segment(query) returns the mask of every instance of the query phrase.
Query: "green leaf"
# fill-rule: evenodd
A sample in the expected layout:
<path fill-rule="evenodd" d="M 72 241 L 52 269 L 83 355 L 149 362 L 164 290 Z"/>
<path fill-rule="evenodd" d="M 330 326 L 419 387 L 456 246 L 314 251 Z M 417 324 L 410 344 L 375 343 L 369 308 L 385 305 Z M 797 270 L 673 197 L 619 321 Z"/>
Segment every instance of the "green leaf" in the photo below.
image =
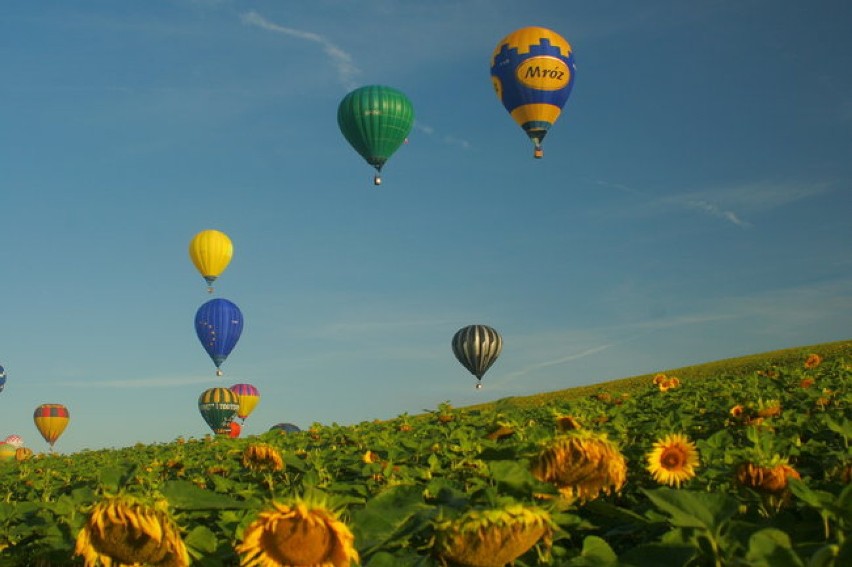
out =
<path fill-rule="evenodd" d="M 369 500 L 363 508 L 353 513 L 353 532 L 361 549 L 368 549 L 389 540 L 398 529 L 411 517 L 417 512 L 431 508 L 423 502 L 421 487 L 414 485 L 399 485 L 386 490 Z"/>
<path fill-rule="evenodd" d="M 125 463 L 120 465 L 110 466 L 100 469 L 100 482 L 106 489 L 112 492 L 116 492 L 125 485 L 130 478 L 134 475 L 139 465 L 132 463 Z"/>
<path fill-rule="evenodd" d="M 767 528 L 754 533 L 749 540 L 749 546 L 746 556 L 747 564 L 751 567 L 805 567 L 803 563 L 793 550 L 788 534 L 775 528 Z"/>
<path fill-rule="evenodd" d="M 715 533 L 722 524 L 734 516 L 738 510 L 738 500 L 726 494 L 708 493 L 660 488 L 655 490 L 641 489 L 658 509 L 669 515 L 671 524 L 678 527 L 696 528 L 703 529 Z"/>
<path fill-rule="evenodd" d="M 618 557 L 606 541 L 599 537 L 595 536 L 587 536 L 583 541 L 583 547 L 580 555 L 572 558 L 568 565 L 572 567 L 606 567 L 618 565 Z"/>
<path fill-rule="evenodd" d="M 633 548 L 620 558 L 620 564 L 624 567 L 644 567 L 677 566 L 686 565 L 695 556 L 697 551 L 695 547 L 687 545 L 652 543 Z"/>
<path fill-rule="evenodd" d="M 180 510 L 216 510 L 249 508 L 249 504 L 245 502 L 236 500 L 226 495 L 199 488 L 190 481 L 178 480 L 174 480 L 165 482 L 160 491 L 173 507 Z"/>
<path fill-rule="evenodd" d="M 199 525 L 190 531 L 184 539 L 185 544 L 187 545 L 193 557 L 202 557 L 205 553 L 209 554 L 215 551 L 217 547 L 217 539 L 215 533 L 203 525 Z"/>
<path fill-rule="evenodd" d="M 532 492 L 534 487 L 538 482 L 531 474 L 529 467 L 514 460 L 505 460 L 501 461 L 493 461 L 488 464 L 492 479 L 496 482 L 501 492 L 521 497 L 529 496 Z"/>

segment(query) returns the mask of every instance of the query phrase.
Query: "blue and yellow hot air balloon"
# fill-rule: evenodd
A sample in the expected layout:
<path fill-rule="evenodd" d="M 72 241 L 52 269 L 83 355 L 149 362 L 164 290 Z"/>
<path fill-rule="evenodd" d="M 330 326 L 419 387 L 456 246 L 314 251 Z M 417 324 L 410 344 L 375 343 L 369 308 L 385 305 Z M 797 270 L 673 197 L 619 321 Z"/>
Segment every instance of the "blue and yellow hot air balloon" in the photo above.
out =
<path fill-rule="evenodd" d="M 239 396 L 227 388 L 220 387 L 207 389 L 200 396 L 198 402 L 198 407 L 202 417 L 215 434 L 220 435 L 231 435 L 231 423 L 236 415 L 239 407 Z"/>
<path fill-rule="evenodd" d="M 556 121 L 571 92 L 575 76 L 575 65 L 571 46 L 563 37 L 551 30 L 541 27 L 525 27 L 512 32 L 498 43 L 491 60 L 491 77 L 496 94 L 512 117 L 524 130 L 534 144 L 534 157 L 539 158 L 543 157 L 542 140 Z"/>
<path fill-rule="evenodd" d="M 237 415 L 244 424 L 245 419 L 250 415 L 260 400 L 260 394 L 257 388 L 250 384 L 236 384 L 231 386 L 230 390 L 236 393 L 239 397 L 239 409 Z"/>
<path fill-rule="evenodd" d="M 208 284 L 208 292 L 213 293 L 213 282 L 224 272 L 233 257 L 233 243 L 225 233 L 217 230 L 209 229 L 197 233 L 189 243 L 189 253 L 191 260 L 196 268 Z"/>
<path fill-rule="evenodd" d="M 200 342 L 214 363 L 217 376 L 222 376 L 220 366 L 227 358 L 239 340 L 243 327 L 243 317 L 239 308 L 232 302 L 226 299 L 217 298 L 204 303 L 197 311 L 195 319 L 196 333 Z"/>
<path fill-rule="evenodd" d="M 66 407 L 60 404 L 42 404 L 35 409 L 34 416 L 34 422 L 38 430 L 42 436 L 49 444 L 52 450 L 54 444 L 64 431 L 70 419 L 70 414 Z"/>

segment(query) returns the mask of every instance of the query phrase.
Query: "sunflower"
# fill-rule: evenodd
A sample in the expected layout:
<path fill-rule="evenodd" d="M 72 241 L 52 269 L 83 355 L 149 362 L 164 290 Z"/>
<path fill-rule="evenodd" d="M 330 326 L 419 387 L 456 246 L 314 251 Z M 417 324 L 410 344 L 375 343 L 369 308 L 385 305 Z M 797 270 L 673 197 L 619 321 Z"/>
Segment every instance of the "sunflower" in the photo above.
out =
<path fill-rule="evenodd" d="M 555 418 L 557 430 L 560 432 L 565 432 L 582 429 L 581 423 L 574 417 L 570 415 L 559 415 Z"/>
<path fill-rule="evenodd" d="M 658 483 L 680 488 L 681 483 L 695 477 L 695 468 L 699 466 L 699 454 L 694 444 L 684 434 L 670 434 L 654 443 L 652 450 L 646 454 L 647 469 Z"/>
<path fill-rule="evenodd" d="M 474 509 L 453 520 L 438 520 L 435 525 L 436 531 L 435 552 L 442 561 L 465 567 L 502 567 L 518 558 L 543 539 L 546 546 L 550 546 L 553 524 L 548 513 L 542 510 L 517 504 L 511 504 L 502 508 L 488 509 Z"/>
<path fill-rule="evenodd" d="M 822 363 L 822 359 L 819 355 L 814 353 L 809 355 L 804 364 L 805 369 L 812 369 L 817 367 Z"/>
<path fill-rule="evenodd" d="M 779 495 L 785 492 L 790 478 L 801 479 L 800 474 L 782 458 L 765 466 L 749 462 L 742 463 L 737 469 L 736 478 L 738 484 L 767 494 Z"/>
<path fill-rule="evenodd" d="M 140 503 L 126 496 L 105 499 L 96 505 L 76 540 L 75 554 L 84 557 L 86 567 L 94 567 L 101 564 L 115 567 L 144 564 L 159 567 L 185 567 L 189 565 L 189 557 L 178 528 L 160 506 L 152 507 Z"/>
<path fill-rule="evenodd" d="M 359 556 L 353 545 L 354 537 L 346 525 L 339 521 L 333 513 L 320 504 L 312 504 L 302 501 L 297 501 L 291 504 L 272 503 L 272 508 L 261 512 L 256 520 L 246 528 L 242 542 L 235 549 L 242 556 L 240 566 L 248 567 L 349 567 L 352 561 L 359 562 Z"/>
<path fill-rule="evenodd" d="M 244 451 L 242 457 L 243 465 L 247 468 L 258 471 L 280 471 L 284 469 L 284 464 L 281 456 L 278 450 L 271 446 L 266 444 L 250 444 Z"/>
<path fill-rule="evenodd" d="M 532 474 L 541 481 L 553 483 L 562 495 L 571 498 L 576 497 L 583 501 L 594 500 L 602 492 L 606 494 L 620 490 L 626 480 L 626 461 L 615 445 L 606 438 L 605 434 L 593 433 L 587 430 L 579 430 L 550 440 L 534 460 L 531 467 Z"/>
<path fill-rule="evenodd" d="M 667 380 L 667 376 L 663 373 L 659 373 L 654 376 L 653 381 L 653 385 L 658 385 L 666 381 Z"/>

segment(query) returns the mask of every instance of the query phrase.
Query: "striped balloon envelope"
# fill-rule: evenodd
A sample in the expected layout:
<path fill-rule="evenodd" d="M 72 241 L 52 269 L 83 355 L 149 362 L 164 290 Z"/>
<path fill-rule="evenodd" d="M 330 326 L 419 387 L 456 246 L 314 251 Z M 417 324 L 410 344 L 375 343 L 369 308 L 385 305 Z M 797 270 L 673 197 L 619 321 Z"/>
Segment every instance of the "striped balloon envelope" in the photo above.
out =
<path fill-rule="evenodd" d="M 491 59 L 491 78 L 497 96 L 511 116 L 526 133 L 534 145 L 534 157 L 539 158 L 543 157 L 542 141 L 559 116 L 572 90 L 575 76 L 575 64 L 571 46 L 564 38 L 554 31 L 541 27 L 524 27 L 513 32 L 498 42 Z"/>
<path fill-rule="evenodd" d="M 218 435 L 230 435 L 231 430 L 230 425 L 236 415 L 239 408 L 239 396 L 227 388 L 219 387 L 205 390 L 198 399 L 198 408 L 203 418 L 210 428 Z"/>
<path fill-rule="evenodd" d="M 502 339 L 499 333 L 491 327 L 484 325 L 470 325 L 458 330 L 453 337 L 451 344 L 454 355 L 463 366 L 480 381 L 483 376 L 498 358 L 502 349 Z M 479 381 L 476 387 L 481 388 Z"/>
<path fill-rule="evenodd" d="M 2 392 L 5 386 L 6 380 L 6 373 L 3 367 L 1 365 L 0 367 L 0 392 Z"/>
<path fill-rule="evenodd" d="M 260 400 L 260 394 L 257 388 L 250 384 L 236 384 L 231 386 L 230 390 L 236 393 L 239 397 L 239 407 L 237 416 L 244 422 L 254 409 Z"/>
<path fill-rule="evenodd" d="M 45 440 L 52 448 L 57 439 L 60 437 L 66 428 L 70 419 L 70 413 L 64 405 L 58 404 L 42 404 L 35 409 L 34 416 L 34 421 L 37 428 L 40 433 Z"/>

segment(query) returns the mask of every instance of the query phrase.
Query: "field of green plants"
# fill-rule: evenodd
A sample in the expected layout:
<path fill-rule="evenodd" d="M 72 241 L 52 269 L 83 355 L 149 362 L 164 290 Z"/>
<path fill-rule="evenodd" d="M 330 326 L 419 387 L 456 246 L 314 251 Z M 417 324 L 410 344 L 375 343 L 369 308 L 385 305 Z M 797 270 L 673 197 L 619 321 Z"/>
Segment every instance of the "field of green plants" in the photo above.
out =
<path fill-rule="evenodd" d="M 308 430 L 291 434 L 275 431 L 243 439 L 216 437 L 62 455 L 33 455 L 0 462 L 0 566 L 121 565 L 123 557 L 150 557 L 153 565 L 181 565 L 179 554 L 143 555 L 143 534 L 161 530 L 111 507 L 92 515 L 97 504 L 114 497 L 149 506 L 171 520 L 193 566 L 316 564 L 341 567 L 347 541 L 335 542 L 340 530 L 334 529 L 322 563 L 271 549 L 286 538 L 278 531 L 254 540 L 246 534 L 272 503 L 320 507 L 349 529 L 354 553 L 344 561 L 371 567 L 458 565 L 474 567 L 522 566 L 732 566 L 811 567 L 852 565 L 852 411 L 852 340 L 751 356 L 526 398 L 514 398 L 471 408 L 453 408 L 447 402 L 424 414 L 347 426 L 315 424 Z M 92 542 L 131 534 L 123 550 L 101 546 L 99 559 L 74 554 L 83 528 L 90 530 Z M 682 441 L 671 454 L 654 450 L 657 443 L 676 433 Z M 262 557 L 249 559 L 245 550 L 253 547 Z M 679 461 L 689 453 L 697 462 Z"/>

